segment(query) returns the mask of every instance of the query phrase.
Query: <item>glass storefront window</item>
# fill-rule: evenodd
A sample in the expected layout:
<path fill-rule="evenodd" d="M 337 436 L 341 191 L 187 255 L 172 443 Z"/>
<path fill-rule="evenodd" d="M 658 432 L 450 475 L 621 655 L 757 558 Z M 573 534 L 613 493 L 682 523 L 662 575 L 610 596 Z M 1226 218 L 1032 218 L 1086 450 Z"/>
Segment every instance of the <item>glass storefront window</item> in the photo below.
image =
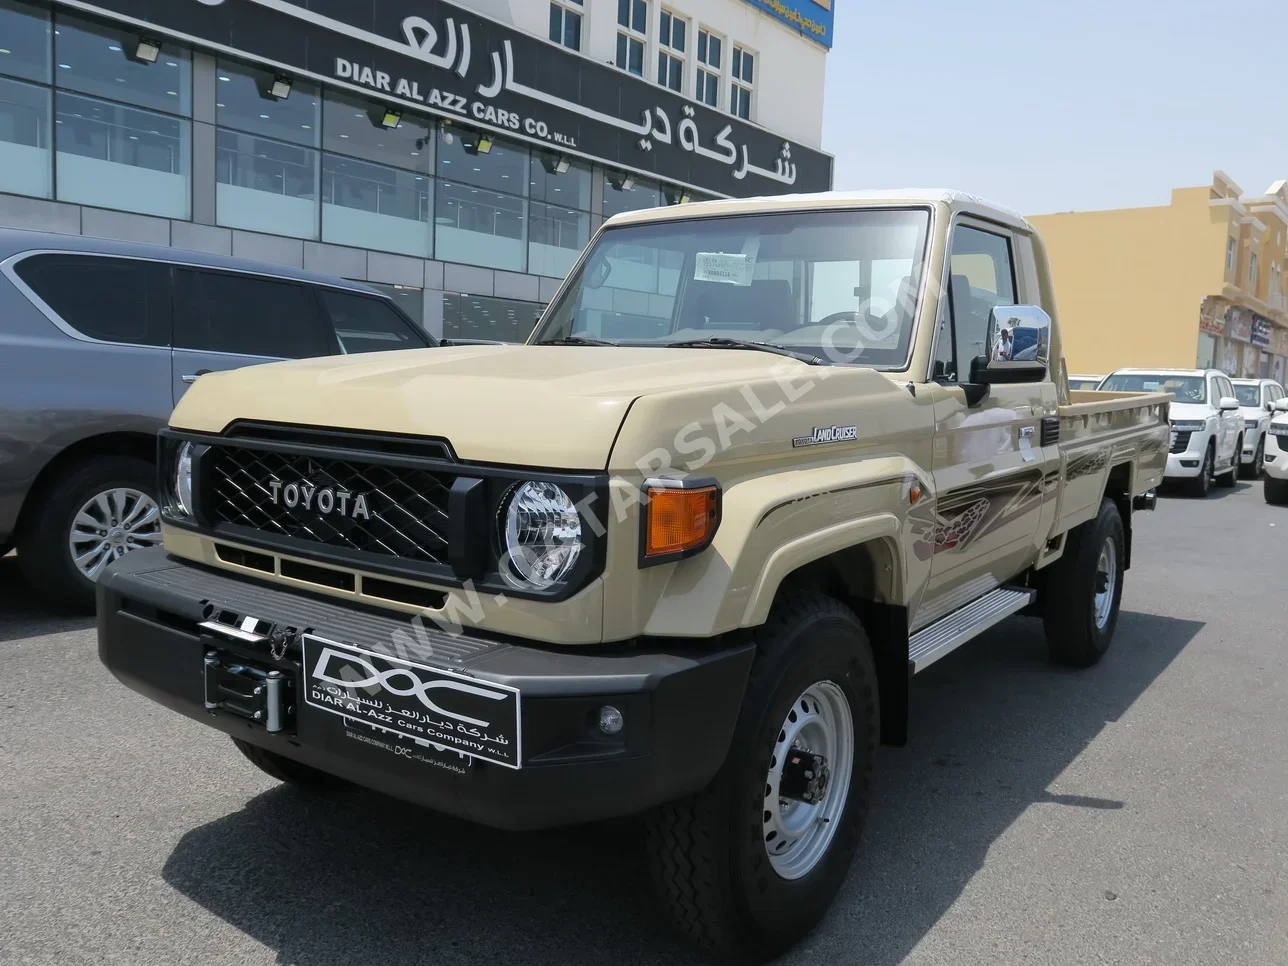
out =
<path fill-rule="evenodd" d="M 530 185 L 532 198 L 565 207 L 588 211 L 591 205 L 591 170 L 589 166 L 575 162 L 569 158 L 548 151 L 538 150 L 533 152 Z M 559 173 L 562 166 L 565 170 Z"/>
<path fill-rule="evenodd" d="M 180 115 L 191 116 L 191 65 L 188 51 L 172 42 L 165 42 L 155 63 L 147 63 L 131 58 L 139 42 L 138 33 L 125 27 L 109 27 L 88 20 L 59 13 L 56 21 L 54 45 L 56 69 L 55 82 L 57 86 L 96 96 Z"/>
<path fill-rule="evenodd" d="M 51 133 L 50 129 L 51 95 L 49 88 L 0 78 L 0 191 L 49 198 L 52 192 Z"/>
<path fill-rule="evenodd" d="M 544 308 L 541 304 L 522 301 L 446 293 L 443 297 L 444 338 L 453 339 L 498 341 L 516 343 L 525 342 L 535 326 Z"/>
<path fill-rule="evenodd" d="M 655 182 L 614 173 L 606 173 L 604 179 L 603 216 L 607 218 L 619 213 L 661 206 L 662 202 L 660 185 Z"/>
<path fill-rule="evenodd" d="M 0 0 L 0 74 L 49 83 L 51 59 L 50 50 L 51 36 L 50 11 L 19 0 Z"/>
<path fill-rule="evenodd" d="M 531 203 L 528 271 L 533 274 L 562 278 L 568 274 L 589 239 L 590 214 L 535 202 Z"/>
<path fill-rule="evenodd" d="M 522 272 L 525 267 L 526 203 L 523 199 L 466 185 L 441 180 L 437 188 L 437 203 L 435 207 L 435 256 L 442 260 Z"/>
<path fill-rule="evenodd" d="M 293 79 L 288 97 L 280 99 L 272 95 L 271 90 L 277 78 L 274 72 L 221 61 L 217 64 L 216 97 L 216 116 L 218 125 L 308 146 L 318 147 L 321 110 L 321 100 L 316 86 Z"/>
<path fill-rule="evenodd" d="M 323 146 L 325 150 L 421 173 L 432 174 L 434 161 L 434 142 L 432 121 L 403 113 L 395 128 L 387 128 L 380 122 L 385 113 L 384 105 L 326 91 L 323 103 Z"/>
<path fill-rule="evenodd" d="M 189 122 L 153 112 L 61 92 L 57 92 L 55 135 L 56 144 L 57 198 L 64 201 L 181 219 L 190 217 L 191 130 Z"/>
<path fill-rule="evenodd" d="M 433 206 L 432 180 L 429 176 L 325 153 L 322 162 L 322 240 L 341 244 L 402 253 L 425 258 L 432 256 L 432 231 L 430 223 Z"/>
<path fill-rule="evenodd" d="M 441 178 L 505 192 L 514 195 L 525 196 L 528 182 L 528 152 L 525 148 L 498 141 L 474 131 L 444 123 L 442 127 L 438 150 L 438 173 Z"/>
<path fill-rule="evenodd" d="M 216 143 L 217 223 L 224 226 L 306 238 L 318 238 L 318 151 L 242 133 L 219 129 Z"/>

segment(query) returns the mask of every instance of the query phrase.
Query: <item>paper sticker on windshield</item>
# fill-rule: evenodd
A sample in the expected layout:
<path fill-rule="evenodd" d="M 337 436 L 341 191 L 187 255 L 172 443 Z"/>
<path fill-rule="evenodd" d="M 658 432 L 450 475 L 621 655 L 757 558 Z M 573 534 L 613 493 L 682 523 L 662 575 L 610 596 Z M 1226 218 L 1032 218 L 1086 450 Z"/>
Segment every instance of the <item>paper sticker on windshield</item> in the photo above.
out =
<path fill-rule="evenodd" d="M 742 286 L 750 286 L 755 265 L 754 255 L 742 253 L 719 253 L 697 252 L 695 260 L 694 281 L 724 283 Z"/>

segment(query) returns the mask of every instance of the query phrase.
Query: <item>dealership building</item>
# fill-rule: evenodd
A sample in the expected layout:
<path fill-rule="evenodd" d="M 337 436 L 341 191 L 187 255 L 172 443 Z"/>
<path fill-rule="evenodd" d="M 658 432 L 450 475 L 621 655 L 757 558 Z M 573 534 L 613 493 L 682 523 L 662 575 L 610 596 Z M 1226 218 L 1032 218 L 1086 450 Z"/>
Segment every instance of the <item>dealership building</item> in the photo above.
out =
<path fill-rule="evenodd" d="M 693 200 L 826 190 L 832 186 L 832 159 L 820 151 L 825 60 L 832 41 L 832 0 L 361 0 L 0 0 L 0 226 L 115 238 L 259 260 L 366 281 L 391 293 L 434 334 L 463 338 L 522 340 L 597 226 L 614 213 Z"/>

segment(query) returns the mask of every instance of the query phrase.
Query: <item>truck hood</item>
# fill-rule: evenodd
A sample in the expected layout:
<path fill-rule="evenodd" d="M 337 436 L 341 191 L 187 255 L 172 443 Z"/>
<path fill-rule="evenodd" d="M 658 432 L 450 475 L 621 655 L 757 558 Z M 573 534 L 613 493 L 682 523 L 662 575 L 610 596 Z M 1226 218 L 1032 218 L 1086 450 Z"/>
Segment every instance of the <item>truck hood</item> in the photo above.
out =
<path fill-rule="evenodd" d="M 786 368 L 810 372 L 809 366 L 778 355 L 749 351 L 664 348 L 492 345 L 447 347 L 282 362 L 204 375 L 186 392 L 171 418 L 172 427 L 219 434 L 235 421 L 245 420 L 446 438 L 460 459 L 564 469 L 604 469 L 615 439 L 631 404 L 642 396 L 676 390 L 761 381 Z"/>

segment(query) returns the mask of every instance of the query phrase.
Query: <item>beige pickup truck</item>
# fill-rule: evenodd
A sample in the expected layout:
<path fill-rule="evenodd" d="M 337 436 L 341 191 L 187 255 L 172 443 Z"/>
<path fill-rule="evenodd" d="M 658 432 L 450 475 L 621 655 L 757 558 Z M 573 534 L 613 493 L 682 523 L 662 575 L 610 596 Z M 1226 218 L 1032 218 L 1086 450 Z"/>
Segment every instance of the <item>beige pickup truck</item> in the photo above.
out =
<path fill-rule="evenodd" d="M 1041 239 L 1020 215 L 957 192 L 826 194 L 701 204 L 614 216 L 597 234 L 526 345 L 454 347 L 283 363 L 205 376 L 185 395 L 161 441 L 164 547 L 126 555 L 99 582 L 99 656 L 125 685 L 229 735 L 269 775 L 316 788 L 343 779 L 495 827 L 534 828 L 642 813 L 657 887 L 680 928 L 707 950 L 760 959 L 783 951 L 818 921 L 836 894 L 860 840 L 877 744 L 905 741 L 911 677 L 1011 614 L 1040 615 L 1051 657 L 1065 665 L 1090 666 L 1110 647 L 1132 549 L 1132 511 L 1150 506 L 1166 465 L 1169 395 L 1067 391 L 1054 298 Z"/>

